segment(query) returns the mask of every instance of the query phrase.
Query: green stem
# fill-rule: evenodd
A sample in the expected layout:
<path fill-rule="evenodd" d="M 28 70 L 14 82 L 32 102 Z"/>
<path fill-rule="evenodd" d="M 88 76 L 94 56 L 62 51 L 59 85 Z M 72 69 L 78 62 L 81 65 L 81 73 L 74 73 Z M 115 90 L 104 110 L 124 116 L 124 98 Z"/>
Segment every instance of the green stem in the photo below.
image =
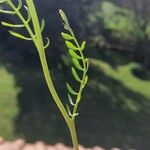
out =
<path fill-rule="evenodd" d="M 43 71 L 46 81 L 48 88 L 50 92 L 51 93 L 54 100 L 62 114 L 68 126 L 70 123 L 70 117 L 69 117 L 67 112 L 60 99 L 56 91 L 51 78 L 50 75 L 49 71 L 46 57 L 44 52 L 39 52 L 39 55 Z"/>
<path fill-rule="evenodd" d="M 24 18 L 22 14 L 20 12 L 14 5 L 11 1 L 12 0 L 7 0 L 7 2 L 10 6 L 16 13 L 25 26 L 35 45 L 38 51 L 39 56 L 42 67 L 42 68 L 47 85 L 50 92 L 54 100 L 60 111 L 66 122 L 70 132 L 73 144 L 74 150 L 79 150 L 78 147 L 78 141 L 76 133 L 75 122 L 74 118 L 70 118 L 64 106 L 57 93 L 51 78 L 50 73 L 48 66 L 47 60 L 46 58 L 44 46 L 43 39 L 41 31 L 41 29 L 38 18 L 36 10 L 34 5 L 33 0 L 26 0 L 26 1 L 32 21 L 34 30 L 34 34 L 30 27 L 28 23 Z"/>
<path fill-rule="evenodd" d="M 55 102 L 63 116 L 67 124 L 70 131 L 71 136 L 73 144 L 74 150 L 78 150 L 78 142 L 76 132 L 75 124 L 74 120 L 71 119 L 68 114 L 57 93 L 53 84 L 50 74 L 46 57 L 45 52 L 43 41 L 42 35 L 41 32 L 39 23 L 38 18 L 34 4 L 32 0 L 26 0 L 32 20 L 33 25 L 36 37 L 35 46 L 37 47 L 41 63 L 43 71 L 48 88 Z"/>
<path fill-rule="evenodd" d="M 75 123 L 73 118 L 72 120 L 69 127 L 70 132 L 73 144 L 74 150 L 79 150 L 78 141 L 77 137 Z"/>
<path fill-rule="evenodd" d="M 38 18 L 34 3 L 33 4 L 33 0 L 26 0 L 27 5 L 31 16 L 33 25 L 36 38 L 36 42 L 35 45 L 40 53 L 41 50 L 42 51 L 44 51 L 44 47 L 43 40 L 42 36 L 41 29 Z"/>
<path fill-rule="evenodd" d="M 31 16 L 34 29 L 36 37 L 36 41 L 35 45 L 37 48 L 39 55 L 42 67 L 46 81 L 47 84 L 50 92 L 51 93 L 53 98 L 62 114 L 67 124 L 69 124 L 70 120 L 70 119 L 65 108 L 64 107 L 56 91 L 51 78 L 49 70 L 44 48 L 43 40 L 41 32 L 39 23 L 37 13 L 34 5 L 33 0 L 26 0 L 26 2 L 28 6 L 29 11 Z"/>
<path fill-rule="evenodd" d="M 71 119 L 68 115 L 65 109 L 58 96 L 54 87 L 50 76 L 48 67 L 46 58 L 45 53 L 41 53 L 41 51 L 39 54 L 43 70 L 46 81 L 46 82 L 51 93 L 56 103 L 64 118 L 68 126 L 71 136 L 73 144 L 74 150 L 78 150 L 78 141 L 76 133 L 75 123 L 74 120 Z"/>
<path fill-rule="evenodd" d="M 58 96 L 54 87 L 50 76 L 48 67 L 46 57 L 44 52 L 40 52 L 39 55 L 43 70 L 47 85 L 48 85 L 49 90 L 53 97 L 56 103 L 64 118 L 68 126 L 71 136 L 73 144 L 74 150 L 79 150 L 78 147 L 78 142 L 76 132 L 75 124 L 74 120 L 71 119 L 68 115 L 65 108 L 64 107 Z"/>

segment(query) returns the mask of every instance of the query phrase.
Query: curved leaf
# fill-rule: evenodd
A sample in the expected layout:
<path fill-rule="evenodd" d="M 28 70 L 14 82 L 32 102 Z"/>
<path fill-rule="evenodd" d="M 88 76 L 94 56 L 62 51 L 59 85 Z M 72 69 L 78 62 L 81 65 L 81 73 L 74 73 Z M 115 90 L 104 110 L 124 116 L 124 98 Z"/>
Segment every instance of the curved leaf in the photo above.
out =
<path fill-rule="evenodd" d="M 28 10 L 28 8 L 25 4 L 24 7 L 26 10 L 27 12 Z"/>
<path fill-rule="evenodd" d="M 71 68 L 72 72 L 73 75 L 76 80 L 76 81 L 81 82 L 82 82 L 82 81 L 74 68 L 73 67 Z"/>
<path fill-rule="evenodd" d="M 0 3 L 2 3 L 6 2 L 6 0 L 0 0 Z"/>
<path fill-rule="evenodd" d="M 17 13 L 13 11 L 1 10 L 0 8 L 0 13 L 10 14 L 13 15 L 11 14 L 15 14 Z"/>
<path fill-rule="evenodd" d="M 72 50 L 70 48 L 69 53 L 72 57 L 77 59 L 81 59 L 81 57 Z"/>
<path fill-rule="evenodd" d="M 74 106 L 75 106 L 75 102 L 74 104 L 72 98 L 69 93 L 68 94 L 68 99 L 71 105 Z"/>
<path fill-rule="evenodd" d="M 86 43 L 85 41 L 84 41 L 81 46 L 80 50 L 83 51 L 85 49 Z"/>
<path fill-rule="evenodd" d="M 70 49 L 73 50 L 78 50 L 78 48 L 73 44 L 69 41 L 65 41 L 66 46 Z"/>
<path fill-rule="evenodd" d="M 9 31 L 10 34 L 18 38 L 25 40 L 33 40 L 31 38 L 25 37 L 25 36 L 15 32 L 11 31 Z"/>
<path fill-rule="evenodd" d="M 66 33 L 64 33 L 62 32 L 61 34 L 64 39 L 67 40 L 72 40 L 74 38 L 72 36 Z"/>
<path fill-rule="evenodd" d="M 72 114 L 72 117 L 75 117 L 79 115 L 79 113 L 76 113 Z"/>
<path fill-rule="evenodd" d="M 31 16 L 28 10 L 28 8 L 25 4 L 24 7 L 27 12 L 27 15 L 28 17 L 26 21 L 28 24 L 30 22 L 31 18 Z"/>
<path fill-rule="evenodd" d="M 1 21 L 3 22 L 0 23 L 4 26 L 15 28 L 20 28 L 24 27 L 24 24 L 19 24 L 17 25 L 6 22 Z"/>
<path fill-rule="evenodd" d="M 72 59 L 74 64 L 76 68 L 82 71 L 84 70 L 77 59 L 75 58 Z"/>
<path fill-rule="evenodd" d="M 67 83 L 66 84 L 67 88 L 69 92 L 73 95 L 77 95 L 78 93 L 73 90 L 71 86 Z"/>
<path fill-rule="evenodd" d="M 22 7 L 22 0 L 18 0 L 18 5 L 17 10 L 20 10 Z"/>
<path fill-rule="evenodd" d="M 66 104 L 67 110 L 68 113 L 71 118 L 72 116 L 72 114 L 70 108 L 68 104 Z"/>
<path fill-rule="evenodd" d="M 41 27 L 41 31 L 42 33 L 45 27 L 45 21 L 46 20 L 42 19 Z"/>
<path fill-rule="evenodd" d="M 46 37 L 47 41 L 46 46 L 45 44 L 44 49 L 48 48 L 50 44 L 50 42 L 49 38 Z"/>

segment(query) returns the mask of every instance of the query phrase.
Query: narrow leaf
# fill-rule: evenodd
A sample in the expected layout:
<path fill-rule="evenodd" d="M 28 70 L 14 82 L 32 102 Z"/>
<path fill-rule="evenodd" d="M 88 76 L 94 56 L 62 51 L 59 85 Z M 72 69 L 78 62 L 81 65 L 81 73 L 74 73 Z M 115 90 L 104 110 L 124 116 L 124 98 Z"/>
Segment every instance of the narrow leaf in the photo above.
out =
<path fill-rule="evenodd" d="M 84 70 L 77 59 L 75 58 L 72 59 L 74 64 L 76 68 L 82 71 Z"/>
<path fill-rule="evenodd" d="M 27 12 L 28 10 L 28 8 L 25 4 L 24 7 L 26 10 Z"/>
<path fill-rule="evenodd" d="M 0 0 L 0 3 L 3 3 L 7 0 Z"/>
<path fill-rule="evenodd" d="M 22 7 L 22 0 L 18 0 L 18 5 L 17 10 L 20 10 Z"/>
<path fill-rule="evenodd" d="M 75 45 L 68 41 L 65 42 L 65 43 L 68 48 L 72 50 L 78 50 L 78 49 Z"/>
<path fill-rule="evenodd" d="M 68 107 L 68 103 L 67 105 L 66 103 L 67 111 L 70 117 L 72 117 L 72 115 L 69 105 Z"/>
<path fill-rule="evenodd" d="M 71 105 L 74 106 L 75 106 L 75 102 L 74 104 L 71 96 L 68 92 L 68 99 Z"/>
<path fill-rule="evenodd" d="M 85 60 L 86 66 L 86 73 L 88 71 L 89 65 L 89 59 L 86 58 Z"/>
<path fill-rule="evenodd" d="M 81 82 L 82 82 L 82 81 L 74 68 L 73 67 L 71 68 L 72 72 L 73 75 L 76 80 L 76 81 Z"/>
<path fill-rule="evenodd" d="M 77 92 L 74 91 L 71 86 L 67 83 L 66 84 L 67 88 L 69 92 L 73 95 L 77 95 Z"/>
<path fill-rule="evenodd" d="M 45 21 L 46 20 L 42 19 L 41 27 L 41 31 L 42 33 L 45 27 Z"/>
<path fill-rule="evenodd" d="M 47 41 L 46 46 L 45 44 L 44 49 L 48 48 L 50 44 L 50 42 L 49 38 L 46 37 Z"/>
<path fill-rule="evenodd" d="M 69 53 L 72 57 L 77 59 L 81 59 L 81 57 L 74 52 L 74 51 L 70 49 L 69 52 Z"/>
<path fill-rule="evenodd" d="M 84 41 L 81 46 L 80 50 L 83 51 L 85 49 L 86 43 L 85 41 Z"/>
<path fill-rule="evenodd" d="M 16 14 L 16 12 L 12 11 L 1 10 L 0 8 L 0 13 L 11 14 Z"/>
<path fill-rule="evenodd" d="M 67 40 L 72 40 L 74 38 L 72 36 L 66 33 L 64 33 L 62 32 L 61 34 L 64 39 Z"/>
<path fill-rule="evenodd" d="M 71 116 L 74 117 L 75 117 L 79 115 L 79 113 L 75 113 Z"/>
<path fill-rule="evenodd" d="M 59 13 L 62 19 L 66 25 L 69 25 L 68 20 L 64 12 L 63 12 L 60 8 Z"/>
<path fill-rule="evenodd" d="M 31 19 L 31 15 L 30 14 L 27 6 L 25 4 L 24 6 L 25 10 L 27 11 L 27 15 L 28 17 L 26 22 L 29 23 Z"/>
<path fill-rule="evenodd" d="M 17 25 L 5 22 L 2 21 L 1 24 L 4 26 L 15 28 L 21 28 L 25 26 L 23 24 L 19 24 Z"/>
<path fill-rule="evenodd" d="M 24 36 L 18 33 L 11 31 L 9 31 L 10 34 L 18 38 L 25 40 L 32 40 L 32 39 Z"/>
<path fill-rule="evenodd" d="M 88 81 L 88 76 L 86 74 L 84 81 L 85 86 L 86 85 Z"/>

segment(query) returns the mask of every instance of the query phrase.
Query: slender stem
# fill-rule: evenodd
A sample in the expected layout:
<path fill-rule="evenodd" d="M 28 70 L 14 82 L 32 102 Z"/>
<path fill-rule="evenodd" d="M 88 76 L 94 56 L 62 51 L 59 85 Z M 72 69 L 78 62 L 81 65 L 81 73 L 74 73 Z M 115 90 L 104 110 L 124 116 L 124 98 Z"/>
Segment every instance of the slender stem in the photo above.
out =
<path fill-rule="evenodd" d="M 43 46 L 44 48 L 43 40 L 42 36 L 41 29 L 37 14 L 34 3 L 33 4 L 33 0 L 26 0 L 27 5 L 32 19 L 32 23 L 34 28 L 34 30 L 36 37 L 36 42 L 35 46 L 36 46 L 38 50 L 44 50 Z"/>
<path fill-rule="evenodd" d="M 54 100 L 59 109 L 63 116 L 67 124 L 70 131 L 73 144 L 74 148 L 74 150 L 78 150 L 78 142 L 76 132 L 74 120 L 71 119 L 68 114 L 57 93 L 53 84 L 50 74 L 49 70 L 45 53 L 43 41 L 42 37 L 39 23 L 37 15 L 34 4 L 32 0 L 26 0 L 31 15 L 32 21 L 34 28 L 35 34 L 37 39 L 36 40 L 36 46 L 38 50 L 41 63 L 44 74 L 46 81 L 47 84 L 50 92 L 51 93 Z"/>
<path fill-rule="evenodd" d="M 62 114 L 68 126 L 70 123 L 70 117 L 69 117 L 67 112 L 65 108 L 64 107 L 64 106 L 61 101 L 56 91 L 51 78 L 50 75 L 47 62 L 46 57 L 44 52 L 40 52 L 39 55 L 43 71 L 46 81 L 47 84 L 50 92 L 51 93 L 54 100 Z"/>
<path fill-rule="evenodd" d="M 78 141 L 77 136 L 76 132 L 77 134 L 74 120 L 73 118 L 70 124 L 70 127 L 69 128 L 72 140 L 73 144 L 74 150 L 79 150 Z"/>
<path fill-rule="evenodd" d="M 71 119 L 68 115 L 64 107 L 59 98 L 53 85 L 52 81 L 50 77 L 49 71 L 46 58 L 45 53 L 41 53 L 40 51 L 39 55 L 41 62 L 44 74 L 46 81 L 46 82 L 51 93 L 56 103 L 64 118 L 68 126 L 71 136 L 71 137 L 73 144 L 74 150 L 79 150 L 78 147 L 78 141 L 76 132 L 75 123 L 74 119 Z"/>
<path fill-rule="evenodd" d="M 26 2 L 28 6 L 29 11 L 31 16 L 34 29 L 35 36 L 29 26 L 29 25 L 26 21 L 22 15 L 16 8 L 10 0 L 7 0 L 7 1 L 11 7 L 16 13 L 20 19 L 24 24 L 32 39 L 38 51 L 40 60 L 42 67 L 45 79 L 49 90 L 52 95 L 53 98 L 60 111 L 64 118 L 68 126 L 71 136 L 73 144 L 74 150 L 79 150 L 78 147 L 78 142 L 76 132 L 75 123 L 74 119 L 70 118 L 66 110 L 57 93 L 50 75 L 50 71 L 49 70 L 47 61 L 45 53 L 44 45 L 39 22 L 36 10 L 34 5 L 33 0 L 26 0 Z"/>
<path fill-rule="evenodd" d="M 65 108 L 62 103 L 56 91 L 51 78 L 49 70 L 47 61 L 44 48 L 43 40 L 41 32 L 40 25 L 38 19 L 37 13 L 34 5 L 33 0 L 26 0 L 26 2 L 28 6 L 29 11 L 31 16 L 34 29 L 36 37 L 35 45 L 37 48 L 39 55 L 42 67 L 46 81 L 47 84 L 50 92 L 51 93 L 53 98 L 62 114 L 67 124 L 69 124 L 70 120 L 70 119 Z"/>
<path fill-rule="evenodd" d="M 71 136 L 73 144 L 74 150 L 79 150 L 78 147 L 78 140 L 77 138 L 75 124 L 74 119 L 71 119 L 68 115 L 65 108 L 64 107 L 57 94 L 51 79 L 47 63 L 46 57 L 44 52 L 40 52 L 39 55 L 43 70 L 47 85 L 48 85 L 49 90 L 53 97 L 56 103 L 64 118 L 68 126 Z"/>

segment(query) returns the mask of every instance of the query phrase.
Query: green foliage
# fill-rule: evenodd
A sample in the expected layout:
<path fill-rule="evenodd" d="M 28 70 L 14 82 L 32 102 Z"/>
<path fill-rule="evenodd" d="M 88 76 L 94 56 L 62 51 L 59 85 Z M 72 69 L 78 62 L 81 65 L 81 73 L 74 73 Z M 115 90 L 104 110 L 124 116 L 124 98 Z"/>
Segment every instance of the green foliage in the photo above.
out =
<path fill-rule="evenodd" d="M 133 62 L 126 65 L 120 65 L 116 68 L 114 68 L 110 65 L 107 63 L 103 61 L 95 59 L 91 59 L 90 61 L 92 64 L 93 65 L 98 66 L 99 69 L 109 77 L 110 77 L 120 82 L 126 87 L 131 90 L 136 92 L 148 98 L 149 100 L 150 96 L 150 92 L 149 94 L 150 88 L 150 81 L 148 80 L 143 80 L 137 77 L 133 74 L 133 70 L 141 68 L 142 67 L 138 64 Z"/>
<path fill-rule="evenodd" d="M 118 142 L 123 144 L 121 145 L 124 149 L 124 143 L 130 146 L 130 142 L 128 141 L 128 137 L 136 139 L 137 135 L 133 134 L 133 132 L 138 132 L 138 137 L 141 137 L 143 145 L 148 144 L 149 134 L 149 123 L 150 125 L 149 115 L 150 111 L 149 104 L 150 95 L 149 90 L 150 85 L 149 80 L 140 79 L 132 73 L 131 64 L 125 65 L 120 65 L 117 69 L 113 67 L 108 63 L 97 59 L 93 60 L 90 59 L 90 69 L 88 73 L 90 77 L 90 80 L 85 90 L 88 91 L 82 99 L 80 113 L 78 122 L 80 121 L 78 129 L 78 136 L 81 140 L 80 143 L 89 147 L 97 144 L 102 137 L 101 145 L 106 148 L 108 144 L 112 146 L 117 142 L 114 138 L 115 133 L 118 137 Z M 30 142 L 34 142 L 40 138 L 49 144 L 53 144 L 59 141 L 64 142 L 67 144 L 72 144 L 68 140 L 68 135 L 66 134 L 65 125 L 60 117 L 55 113 L 56 107 L 49 95 L 45 86 L 42 82 L 43 75 L 40 68 L 36 68 L 32 65 L 27 67 L 16 63 L 11 68 L 11 74 L 8 68 L 0 69 L 1 78 L 0 79 L 1 86 L 0 87 L 0 132 L 3 137 L 15 140 L 18 137 L 22 138 L 24 137 Z M 56 86 L 59 92 L 62 93 L 63 99 L 66 99 L 63 72 L 61 74 L 57 73 L 54 78 Z M 91 126 L 94 129 L 89 131 L 89 126 L 84 124 L 87 122 L 92 122 Z M 118 132 L 116 125 L 120 125 L 120 122 L 122 126 Z M 108 132 L 108 118 L 111 125 Z M 148 111 L 147 118 L 145 111 Z M 126 133 L 122 134 L 122 129 Z M 140 147 L 141 143 L 136 145 Z M 102 74 L 107 71 L 106 75 Z M 91 137 L 93 134 L 96 138 Z M 149 96 L 147 100 L 145 96 Z M 49 104 L 49 99 L 51 100 L 50 105 Z M 40 127 L 44 125 L 44 129 Z M 4 54 L 1 54 L 2 59 Z M 145 128 L 138 128 L 143 126 Z M 108 134 L 109 132 L 109 141 L 108 138 Z M 2 64 L 5 68 L 5 64 Z M 113 71 L 115 72 L 115 78 Z M 134 78 L 134 81 L 130 78 Z M 61 129 L 59 127 L 61 123 Z"/>
<path fill-rule="evenodd" d="M 81 46 L 79 44 L 75 36 L 73 31 L 70 26 L 67 18 L 65 14 L 62 10 L 60 10 L 60 14 L 62 18 L 64 24 L 64 28 L 70 33 L 62 33 L 62 36 L 65 40 L 66 45 L 69 49 L 69 53 L 73 60 L 74 66 L 71 70 L 72 70 L 72 74 L 75 79 L 79 84 L 79 88 L 78 92 L 74 92 L 76 91 L 67 83 L 68 95 L 68 97 L 70 104 L 74 106 L 73 111 L 71 113 L 70 108 L 67 104 L 67 108 L 65 108 L 54 87 L 50 74 L 45 53 L 45 49 L 49 47 L 50 41 L 47 37 L 47 42 L 45 45 L 42 34 L 45 26 L 45 22 L 43 18 L 41 25 L 39 21 L 36 10 L 34 5 L 33 0 L 26 0 L 26 2 L 27 6 L 24 7 L 28 15 L 26 20 L 20 11 L 22 7 L 22 1 L 18 0 L 18 5 L 17 7 L 13 4 L 11 0 L 1 0 L 0 3 L 5 3 L 10 6 L 11 10 L 12 11 L 2 10 L 0 11 L 1 13 L 10 14 L 16 15 L 20 20 L 22 24 L 17 24 L 8 23 L 3 21 L 2 24 L 3 25 L 7 27 L 18 28 L 24 28 L 28 31 L 29 37 L 27 37 L 19 33 L 13 31 L 9 31 L 10 34 L 18 38 L 25 40 L 29 40 L 33 41 L 34 44 L 37 49 L 41 63 L 46 82 L 50 92 L 52 94 L 53 98 L 64 118 L 67 124 L 71 134 L 74 147 L 75 150 L 78 150 L 78 144 L 74 120 L 78 113 L 77 114 L 78 105 L 81 99 L 81 95 L 84 88 L 87 82 L 88 76 L 87 78 L 88 64 L 88 59 L 84 57 L 83 52 L 85 48 L 86 43 L 84 41 Z M 76 97 L 75 104 L 73 101 L 70 94 L 75 95 Z M 80 71 L 82 75 L 81 78 L 78 73 Z M 33 27 L 33 30 L 32 28 L 29 23 L 32 23 Z"/>
<path fill-rule="evenodd" d="M 31 19 L 31 14 L 30 14 L 28 6 L 24 5 L 24 9 L 26 10 L 28 16 L 26 18 L 22 15 L 21 11 L 23 4 L 22 5 L 22 0 L 18 0 L 18 6 L 15 6 L 12 2 L 11 0 L 1 0 L 0 3 L 3 4 L 1 3 L 5 3 L 13 10 L 9 11 L 11 10 L 2 10 L 1 8 L 0 13 L 1 13 L 14 15 L 18 17 L 20 19 L 21 23 L 22 24 L 15 24 L 2 21 L 1 24 L 4 26 L 14 28 L 26 28 L 27 32 L 28 30 L 29 36 L 30 37 L 27 37 L 19 33 L 13 31 L 9 31 L 10 34 L 18 38 L 25 40 L 32 40 L 36 46 L 37 35 L 38 36 L 36 33 L 36 29 L 35 31 L 32 31 L 31 27 L 30 29 L 30 24 L 28 23 L 32 22 L 32 24 L 34 24 L 33 21 L 32 17 Z M 41 33 L 43 32 L 45 26 L 45 22 L 43 18 L 42 21 L 40 29 Z M 50 43 L 48 38 L 45 39 L 47 39 L 47 43 L 45 44 L 45 48 L 47 48 L 48 47 Z M 30 4 L 30 2 L 27 3 Z"/>
<path fill-rule="evenodd" d="M 7 71 L 8 70 L 4 67 L 0 67 L 0 72 L 1 76 L 0 81 L 0 133 L 2 137 L 9 139 L 11 139 L 15 137 L 14 126 L 14 121 L 19 112 L 19 108 L 17 106 L 17 99 L 19 92 L 20 94 L 21 89 L 18 87 L 16 87 L 16 84 L 14 75 Z"/>
<path fill-rule="evenodd" d="M 118 39 L 130 40 L 143 39 L 145 33 L 146 34 L 148 35 L 148 30 L 149 25 L 147 26 L 145 31 L 142 31 L 142 28 L 140 28 L 144 22 L 145 21 L 142 17 L 137 15 L 133 10 L 121 7 L 116 5 L 111 2 L 106 1 L 101 4 L 101 10 L 100 15 L 104 23 L 105 28 L 111 30 L 112 32 L 113 37 L 120 38 Z"/>
<path fill-rule="evenodd" d="M 81 47 L 80 45 L 76 38 L 74 33 L 72 29 L 69 24 L 68 20 L 66 16 L 62 10 L 60 10 L 60 14 L 63 21 L 63 24 L 65 29 L 67 33 L 63 33 L 61 34 L 63 38 L 65 41 L 67 48 L 68 46 L 70 56 L 71 56 L 74 65 L 75 66 L 71 68 L 72 74 L 74 78 L 77 82 L 79 84 L 79 88 L 78 92 L 75 92 L 75 91 L 69 83 L 67 83 L 67 88 L 69 93 L 68 94 L 68 98 L 71 105 L 73 104 L 74 108 L 73 107 L 73 111 L 71 114 L 70 107 L 68 110 L 69 115 L 73 118 L 78 114 L 77 110 L 79 102 L 80 102 L 81 98 L 82 91 L 86 84 L 88 79 L 87 73 L 88 69 L 88 63 L 89 63 L 88 59 L 84 57 L 83 50 L 85 49 L 86 41 L 82 42 Z M 75 100 L 72 100 L 71 94 L 76 96 Z M 67 109 L 69 106 L 67 104 Z"/>
<path fill-rule="evenodd" d="M 101 15 L 102 17 L 106 28 L 111 30 L 116 33 L 113 34 L 113 35 L 119 38 L 123 37 L 124 38 L 131 38 L 137 35 L 133 35 L 137 33 L 135 33 L 134 22 L 133 17 L 134 19 L 134 13 L 132 11 L 122 8 L 119 7 L 110 2 L 103 2 L 101 6 Z"/>

